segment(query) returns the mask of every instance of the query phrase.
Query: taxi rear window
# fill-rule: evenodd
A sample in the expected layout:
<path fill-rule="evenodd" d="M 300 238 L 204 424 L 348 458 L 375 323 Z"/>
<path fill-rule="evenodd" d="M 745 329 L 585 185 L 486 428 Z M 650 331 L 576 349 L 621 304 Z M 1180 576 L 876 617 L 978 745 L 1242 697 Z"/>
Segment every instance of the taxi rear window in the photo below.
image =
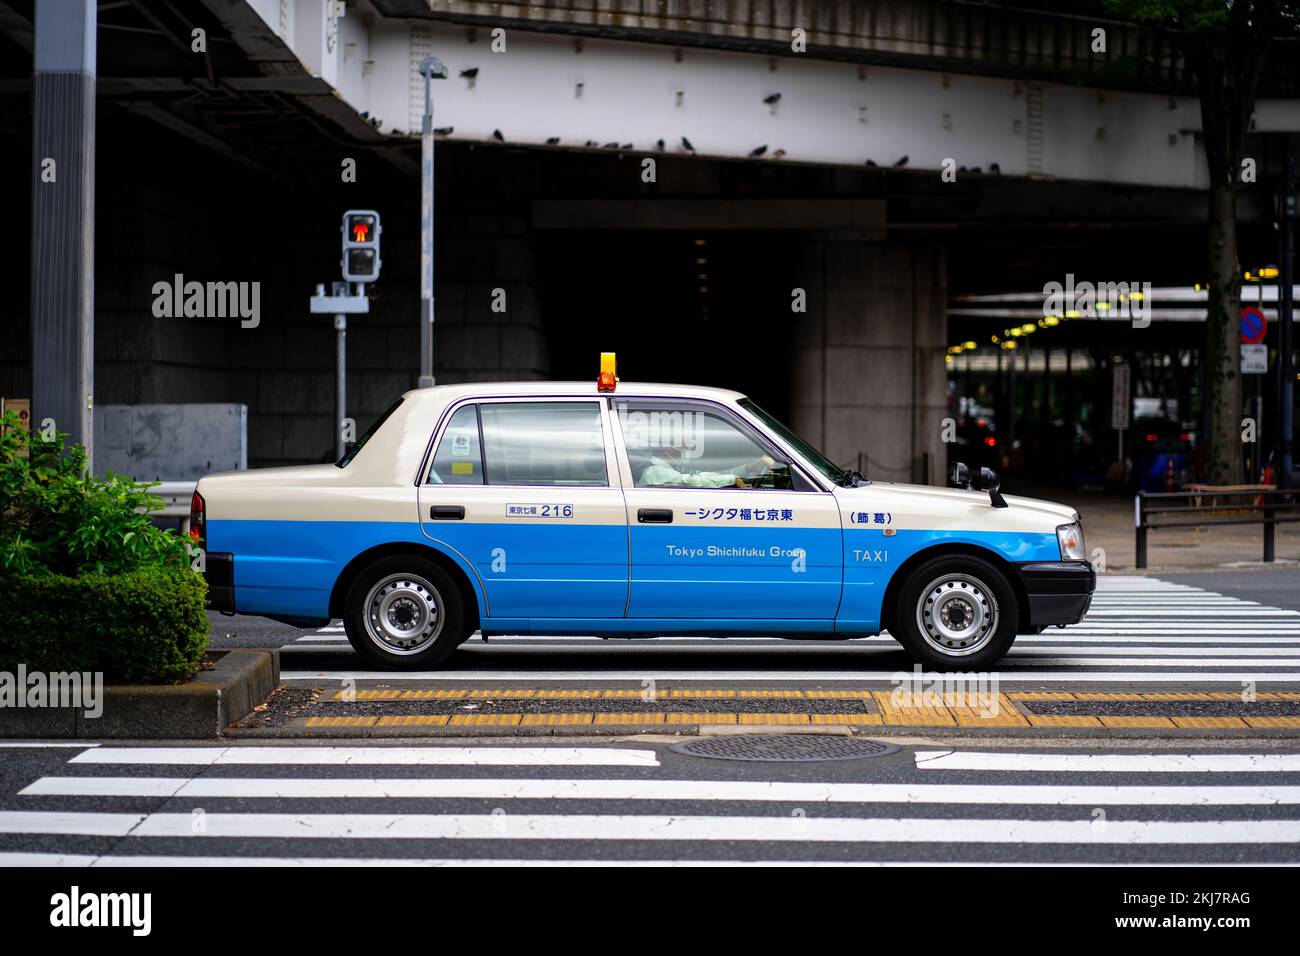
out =
<path fill-rule="evenodd" d="M 438 484 L 483 484 L 483 474 L 477 406 L 467 405 L 458 409 L 452 416 L 440 440 L 431 465 L 428 482 Z"/>
<path fill-rule="evenodd" d="M 358 438 L 356 442 L 346 449 L 345 455 L 335 463 L 337 467 L 344 468 L 350 464 L 368 441 L 383 425 L 400 406 L 404 399 L 400 399 L 393 404 Z"/>
<path fill-rule="evenodd" d="M 600 406 L 597 402 L 496 402 L 462 406 L 453 415 L 437 444 L 427 482 L 441 484 L 538 485 L 555 486 L 604 486 L 608 484 Z"/>

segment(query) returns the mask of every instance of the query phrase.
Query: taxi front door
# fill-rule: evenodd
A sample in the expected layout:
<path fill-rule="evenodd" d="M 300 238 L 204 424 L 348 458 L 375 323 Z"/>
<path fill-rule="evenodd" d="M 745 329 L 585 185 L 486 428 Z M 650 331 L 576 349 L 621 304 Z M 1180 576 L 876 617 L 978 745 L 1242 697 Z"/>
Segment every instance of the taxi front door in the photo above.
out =
<path fill-rule="evenodd" d="M 838 507 L 832 494 L 818 489 L 756 431 L 723 406 L 709 402 L 637 400 L 615 400 L 616 429 L 625 461 L 624 493 L 627 503 L 631 560 L 628 617 L 633 619 L 714 622 L 762 622 L 766 630 L 834 619 L 839 605 L 842 581 L 842 534 Z"/>

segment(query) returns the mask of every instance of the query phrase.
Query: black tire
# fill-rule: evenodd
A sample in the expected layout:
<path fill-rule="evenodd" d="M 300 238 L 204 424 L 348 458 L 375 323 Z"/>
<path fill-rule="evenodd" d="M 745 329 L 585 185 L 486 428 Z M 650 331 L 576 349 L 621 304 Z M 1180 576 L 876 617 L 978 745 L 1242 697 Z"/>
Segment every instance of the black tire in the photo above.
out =
<path fill-rule="evenodd" d="M 908 576 L 898 594 L 896 607 L 889 609 L 890 632 L 916 661 L 939 671 L 971 671 L 988 669 L 1004 657 L 1019 631 L 1019 608 L 1015 593 L 1003 573 L 988 561 L 969 556 L 938 557 L 920 565 Z"/>
<path fill-rule="evenodd" d="M 358 655 L 371 664 L 400 669 L 435 668 L 444 662 L 466 638 L 466 616 L 462 595 L 451 575 L 432 561 L 413 555 L 397 555 L 377 560 L 362 570 L 349 587 L 345 601 L 343 621 L 349 641 Z"/>

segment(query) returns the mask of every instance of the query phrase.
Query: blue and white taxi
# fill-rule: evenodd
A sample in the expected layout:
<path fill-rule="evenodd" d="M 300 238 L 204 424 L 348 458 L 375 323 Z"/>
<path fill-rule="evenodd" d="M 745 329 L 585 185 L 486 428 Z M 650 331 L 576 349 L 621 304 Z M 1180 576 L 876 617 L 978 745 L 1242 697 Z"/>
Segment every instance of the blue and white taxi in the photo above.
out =
<path fill-rule="evenodd" d="M 341 617 L 351 644 L 370 664 L 434 668 L 472 634 L 690 635 L 766 635 L 793 638 L 857 638 L 887 632 L 927 667 L 967 670 L 984 668 L 1002 658 L 1017 635 L 1080 621 L 1096 587 L 1076 512 L 1059 504 L 1000 495 L 995 474 L 955 468 L 955 488 L 870 481 L 837 466 L 743 394 L 714 388 L 618 382 L 608 369 L 597 383 L 525 382 L 441 386 L 406 392 L 338 463 L 206 475 L 192 498 L 192 533 L 203 540 L 211 607 L 310 627 Z"/>

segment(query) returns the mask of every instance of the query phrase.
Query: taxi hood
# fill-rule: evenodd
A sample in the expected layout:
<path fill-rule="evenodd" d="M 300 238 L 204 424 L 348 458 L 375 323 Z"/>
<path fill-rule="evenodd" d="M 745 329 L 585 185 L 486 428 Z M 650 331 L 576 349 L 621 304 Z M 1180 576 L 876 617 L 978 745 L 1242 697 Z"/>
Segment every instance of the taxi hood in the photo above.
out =
<path fill-rule="evenodd" d="M 917 501 L 949 502 L 963 506 L 982 505 L 991 506 L 988 492 L 949 487 L 892 482 L 871 481 L 853 488 L 840 488 L 836 490 L 846 501 L 867 500 L 874 494 L 885 493 L 891 495 L 905 496 Z M 1036 513 L 1045 518 L 1051 518 L 1058 524 L 1070 523 L 1077 519 L 1078 513 L 1073 507 L 1040 499 L 1003 494 L 1009 508 Z"/>

